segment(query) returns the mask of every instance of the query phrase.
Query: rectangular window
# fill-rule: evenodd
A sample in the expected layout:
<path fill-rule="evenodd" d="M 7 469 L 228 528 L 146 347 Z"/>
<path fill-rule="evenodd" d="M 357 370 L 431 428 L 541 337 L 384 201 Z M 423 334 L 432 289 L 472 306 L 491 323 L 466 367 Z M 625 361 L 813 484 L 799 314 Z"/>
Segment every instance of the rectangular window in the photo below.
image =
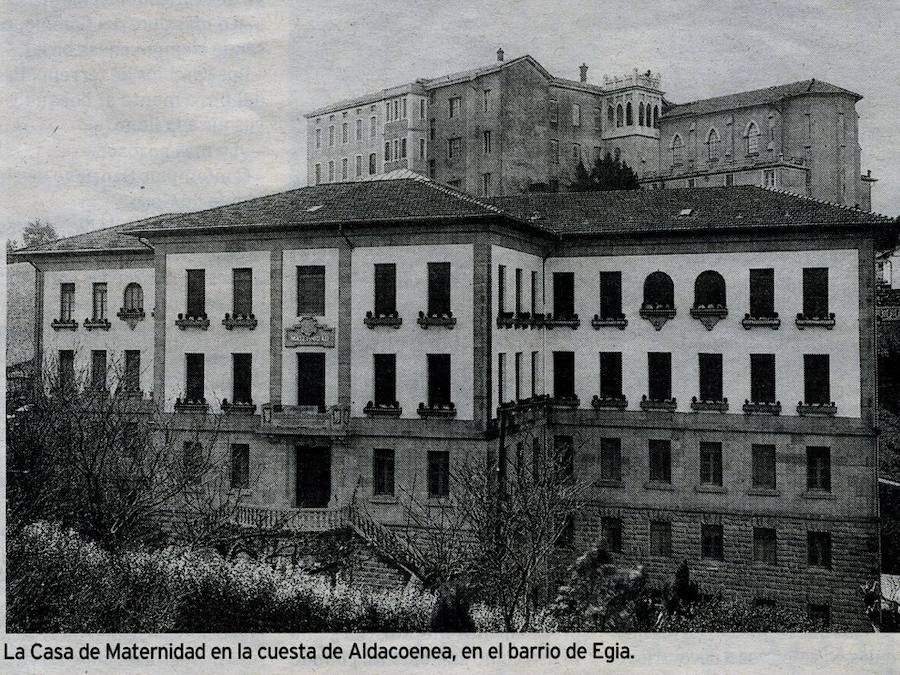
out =
<path fill-rule="evenodd" d="M 439 315 L 451 315 L 451 264 L 447 262 L 428 262 L 428 314 L 432 316 Z"/>
<path fill-rule="evenodd" d="M 722 486 L 722 446 L 721 442 L 700 442 L 700 483 L 705 485 Z"/>
<path fill-rule="evenodd" d="M 428 403 L 430 407 L 441 405 L 445 406 L 451 402 L 451 354 L 427 354 L 428 372 Z"/>
<path fill-rule="evenodd" d="M 809 566 L 821 567 L 830 569 L 832 564 L 831 547 L 831 532 L 819 532 L 809 531 L 807 534 L 808 552 L 807 561 Z"/>
<path fill-rule="evenodd" d="M 553 274 L 553 281 L 554 317 L 570 317 L 574 315 L 574 273 L 570 272 L 557 272 Z"/>
<path fill-rule="evenodd" d="M 189 401 L 200 401 L 205 400 L 205 363 L 204 354 L 200 353 L 189 353 L 185 355 L 186 375 L 186 393 L 185 398 Z"/>
<path fill-rule="evenodd" d="M 671 353 L 662 353 L 648 352 L 648 369 L 649 387 L 648 398 L 654 401 L 671 400 Z"/>
<path fill-rule="evenodd" d="M 483 154 L 490 154 L 492 151 L 492 132 L 489 130 L 485 130 L 483 133 Z"/>
<path fill-rule="evenodd" d="M 205 306 L 205 269 L 186 269 L 187 283 L 187 303 L 186 312 L 189 317 L 202 317 L 206 315 Z"/>
<path fill-rule="evenodd" d="M 822 447 L 812 446 L 806 448 L 807 460 L 807 489 L 830 492 L 831 488 L 831 472 L 830 451 L 830 447 Z"/>
<path fill-rule="evenodd" d="M 393 406 L 397 400 L 396 389 L 396 354 L 373 354 L 374 382 L 374 402 L 376 406 Z"/>
<path fill-rule="evenodd" d="M 651 439 L 649 442 L 649 481 L 656 482 L 671 484 L 671 444 L 669 440 L 663 440 Z"/>
<path fill-rule="evenodd" d="M 315 185 L 317 185 L 321 184 L 321 164 L 316 162 L 315 167 Z"/>
<path fill-rule="evenodd" d="M 774 169 L 768 169 L 764 171 L 764 186 L 770 188 L 774 188 L 776 185 L 776 174 Z"/>
<path fill-rule="evenodd" d="M 317 128 L 315 131 L 315 148 L 318 149 L 321 147 L 321 128 Z"/>
<path fill-rule="evenodd" d="M 342 124 L 342 143 L 347 144 L 349 141 L 349 127 L 347 121 Z"/>
<path fill-rule="evenodd" d="M 766 444 L 752 444 L 752 487 L 757 488 L 776 490 L 776 461 L 775 446 Z"/>
<path fill-rule="evenodd" d="M 462 146 L 462 139 L 458 137 L 448 139 L 448 158 L 453 158 L 461 154 Z"/>
<path fill-rule="evenodd" d="M 530 291 L 530 309 L 532 317 L 536 314 L 538 299 L 537 274 L 536 270 L 531 272 Z"/>
<path fill-rule="evenodd" d="M 335 133 L 335 129 L 333 125 L 329 126 L 329 136 L 328 143 L 329 147 L 333 147 L 334 145 Z"/>
<path fill-rule="evenodd" d="M 701 557 L 718 560 L 724 560 L 724 543 L 723 526 L 718 524 L 701 524 Z"/>
<path fill-rule="evenodd" d="M 671 532 L 671 523 L 660 521 L 650 521 L 650 554 L 656 556 L 670 557 L 672 553 Z"/>
<path fill-rule="evenodd" d="M 392 161 L 391 148 L 391 142 L 387 141 L 384 145 L 384 160 L 386 163 Z"/>
<path fill-rule="evenodd" d="M 342 180 L 347 180 L 349 176 L 348 159 L 346 158 L 342 158 L 341 163 L 341 176 Z"/>
<path fill-rule="evenodd" d="M 581 127 L 581 106 L 576 103 L 572 103 L 572 127 Z"/>
<path fill-rule="evenodd" d="M 362 141 L 362 120 L 358 118 L 355 122 L 355 137 L 357 141 Z"/>
<path fill-rule="evenodd" d="M 827 404 L 831 402 L 830 391 L 830 355 L 813 354 L 815 355 L 805 354 L 804 359 L 804 403 L 813 404 Z"/>
<path fill-rule="evenodd" d="M 699 383 L 700 399 L 703 401 L 723 401 L 723 371 L 722 354 L 701 354 L 698 355 L 699 359 Z"/>
<path fill-rule="evenodd" d="M 577 164 L 581 162 L 581 148 L 580 144 L 572 144 L 572 158 L 573 162 Z"/>
<path fill-rule="evenodd" d="M 373 495 L 378 496 L 394 496 L 395 451 L 392 449 L 373 449 L 372 469 L 373 481 Z"/>
<path fill-rule="evenodd" d="M 328 182 L 334 182 L 335 178 L 335 164 L 333 160 L 328 161 Z"/>
<path fill-rule="evenodd" d="M 74 350 L 59 350 L 59 374 L 58 372 L 59 385 L 62 389 L 74 386 L 75 380 L 74 355 Z"/>
<path fill-rule="evenodd" d="M 325 353 L 305 353 L 297 353 L 297 405 L 316 408 L 320 413 L 325 411 Z"/>
<path fill-rule="evenodd" d="M 827 317 L 829 313 L 829 305 L 828 268 L 803 268 L 803 314 L 807 317 Z"/>
<path fill-rule="evenodd" d="M 430 498 L 445 498 L 449 497 L 449 451 L 428 451 L 428 494 Z"/>
<path fill-rule="evenodd" d="M 126 391 L 135 392 L 140 391 L 140 350 L 125 350 L 124 387 Z"/>
<path fill-rule="evenodd" d="M 623 546 L 623 534 L 622 519 L 615 517 L 602 517 L 601 522 L 601 526 L 604 546 L 607 552 L 612 553 L 621 553 Z"/>
<path fill-rule="evenodd" d="M 401 119 L 407 119 L 408 115 L 407 114 L 407 100 L 405 97 L 401 99 L 401 109 L 402 107 L 401 115 Z"/>
<path fill-rule="evenodd" d="M 777 564 L 777 536 L 775 528 L 753 527 L 753 549 L 754 561 L 773 565 Z"/>
<path fill-rule="evenodd" d="M 506 265 L 498 265 L 498 313 L 502 313 L 505 312 L 506 282 Z"/>
<path fill-rule="evenodd" d="M 611 271 L 607 272 L 600 272 L 600 317 L 606 319 L 619 318 L 622 314 L 622 276 L 620 271 Z"/>
<path fill-rule="evenodd" d="M 486 88 L 482 93 L 483 112 L 489 112 L 489 107 L 491 90 Z"/>
<path fill-rule="evenodd" d="M 231 489 L 249 489 L 249 444 L 231 444 Z"/>
<path fill-rule="evenodd" d="M 531 378 L 531 397 L 533 398 L 537 396 L 538 382 L 538 352 L 534 351 L 531 354 L 530 374 Z"/>
<path fill-rule="evenodd" d="M 426 102 L 424 98 L 419 100 L 419 113 L 420 119 L 426 119 Z"/>
<path fill-rule="evenodd" d="M 429 124 L 429 140 L 434 141 L 436 134 L 436 119 L 432 118 Z"/>
<path fill-rule="evenodd" d="M 776 381 L 775 354 L 750 354 L 751 401 L 757 402 L 776 403 Z"/>
<path fill-rule="evenodd" d="M 252 400 L 252 355 L 249 353 L 232 353 L 233 367 L 233 382 L 232 403 L 250 403 Z"/>
<path fill-rule="evenodd" d="M 490 196 L 492 189 L 492 173 L 485 173 L 481 175 L 481 192 L 483 196 Z"/>
<path fill-rule="evenodd" d="M 204 470 L 204 456 L 202 444 L 196 441 L 184 441 L 183 446 L 183 461 L 185 474 L 189 483 L 194 484 L 199 481 Z"/>
<path fill-rule="evenodd" d="M 522 352 L 516 352 L 514 355 L 514 399 L 517 401 L 521 400 L 521 372 Z"/>
<path fill-rule="evenodd" d="M 726 175 L 725 173 L 724 184 L 725 186 L 730 187 L 734 185 L 734 174 L 732 173 L 727 173 Z"/>
<path fill-rule="evenodd" d="M 362 177 L 362 155 L 356 155 L 355 160 L 355 177 Z"/>
<path fill-rule="evenodd" d="M 252 303 L 252 268 L 235 268 L 233 271 L 233 314 L 236 316 L 248 316 L 253 312 Z"/>
<path fill-rule="evenodd" d="M 775 313 L 774 306 L 774 269 L 768 268 L 762 269 L 750 269 L 750 313 L 753 318 L 769 317 L 773 317 Z"/>
<path fill-rule="evenodd" d="M 370 138 L 375 138 L 377 134 L 377 118 L 373 115 L 370 119 Z"/>
<path fill-rule="evenodd" d="M 622 398 L 622 352 L 600 352 L 600 394 L 601 398 Z"/>
<path fill-rule="evenodd" d="M 570 478 L 574 476 L 574 440 L 572 436 L 566 435 L 554 436 L 554 458 L 557 463 L 562 476 L 565 478 Z"/>
<path fill-rule="evenodd" d="M 461 97 L 450 97 L 449 100 L 449 118 L 453 118 L 459 116 L 461 107 Z"/>
<path fill-rule="evenodd" d="M 600 108 L 594 108 L 593 113 L 593 129 L 596 131 L 601 131 L 602 119 L 602 114 Z M 595 155 L 595 157 L 599 158 L 599 155 Z"/>
<path fill-rule="evenodd" d="M 426 151 L 426 142 L 424 138 L 419 139 L 419 146 L 418 159 L 422 160 L 425 159 Z"/>
<path fill-rule="evenodd" d="M 95 320 L 99 320 L 106 319 L 107 315 L 107 283 L 93 283 L 93 313 L 92 318 Z"/>
<path fill-rule="evenodd" d="M 621 465 L 621 439 L 617 438 L 602 438 L 600 445 L 601 452 L 600 465 L 600 478 L 603 480 L 621 482 L 622 478 Z"/>
<path fill-rule="evenodd" d="M 375 175 L 377 172 L 377 153 L 369 153 L 369 164 L 368 171 L 369 175 Z"/>
<path fill-rule="evenodd" d="M 558 118 L 559 110 L 558 103 L 555 99 L 550 99 L 548 103 L 548 117 L 550 125 L 558 125 Z"/>
<path fill-rule="evenodd" d="M 400 141 L 400 159 L 407 159 L 407 139 L 403 137 Z"/>
<path fill-rule="evenodd" d="M 75 283 L 62 283 L 60 289 L 60 319 L 63 321 L 69 321 L 73 320 L 74 309 L 75 287 Z"/>
<path fill-rule="evenodd" d="M 396 263 L 376 263 L 374 266 L 374 314 L 377 316 L 384 316 L 396 314 Z"/>
<path fill-rule="evenodd" d="M 554 397 L 558 399 L 572 398 L 575 396 L 574 383 L 574 352 L 570 351 L 553 351 L 553 357 L 554 379 Z"/>
<path fill-rule="evenodd" d="M 297 266 L 297 316 L 325 316 L 325 266 Z"/>
<path fill-rule="evenodd" d="M 498 360 L 497 384 L 498 390 L 498 402 L 501 406 L 505 401 L 505 388 L 506 366 L 506 353 L 498 353 Z"/>
<path fill-rule="evenodd" d="M 428 163 L 428 173 L 429 177 L 433 179 L 436 174 L 436 162 L 434 159 L 430 159 Z"/>
<path fill-rule="evenodd" d="M 522 312 L 522 268 L 516 268 L 515 271 L 514 305 L 515 309 L 515 314 L 518 315 Z"/>
<path fill-rule="evenodd" d="M 93 389 L 98 390 L 105 390 L 107 385 L 107 373 L 106 350 L 91 350 L 91 384 Z"/>
<path fill-rule="evenodd" d="M 555 164 L 559 164 L 559 141 L 556 139 L 549 139 L 549 154 L 551 163 Z"/>

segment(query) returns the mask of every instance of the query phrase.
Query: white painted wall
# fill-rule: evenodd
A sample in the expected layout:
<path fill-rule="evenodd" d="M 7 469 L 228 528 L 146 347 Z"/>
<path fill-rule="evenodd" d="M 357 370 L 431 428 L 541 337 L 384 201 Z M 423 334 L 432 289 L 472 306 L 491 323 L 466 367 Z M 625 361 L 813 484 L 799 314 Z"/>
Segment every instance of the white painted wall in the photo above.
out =
<path fill-rule="evenodd" d="M 76 375 L 90 378 L 91 350 L 106 350 L 110 373 L 107 380 L 111 388 L 115 386 L 115 375 L 124 370 L 124 350 L 141 350 L 140 388 L 147 394 L 153 389 L 154 320 L 151 314 L 154 303 L 154 272 L 152 268 L 131 268 L 127 269 L 102 269 L 70 271 L 50 271 L 45 273 L 43 296 L 43 347 L 45 360 L 55 368 L 59 350 L 74 350 Z M 143 291 L 145 317 L 133 330 L 115 315 L 123 305 L 125 287 L 132 282 L 140 283 Z M 110 331 L 96 330 L 86 331 L 83 324 L 84 319 L 93 316 L 93 283 L 107 283 L 107 317 L 111 324 Z M 78 323 L 78 330 L 54 330 L 51 326 L 52 321 L 60 317 L 60 288 L 63 283 L 75 283 L 75 303 L 72 316 Z"/>
<path fill-rule="evenodd" d="M 218 412 L 222 398 L 233 399 L 232 353 L 250 353 L 252 357 L 252 397 L 257 406 L 269 400 L 270 349 L 269 333 L 270 321 L 270 251 L 238 252 L 170 254 L 166 256 L 166 327 L 165 408 L 172 411 L 175 398 L 184 396 L 186 386 L 185 353 L 203 353 L 205 365 L 205 393 L 211 411 Z M 253 310 L 259 325 L 252 331 L 245 328 L 226 329 L 222 324 L 225 313 L 233 312 L 233 268 L 252 268 Z M 187 293 L 186 281 L 188 269 L 206 269 L 206 312 L 211 323 L 207 331 L 191 328 L 183 330 L 175 326 L 176 315 L 186 312 Z"/>
<path fill-rule="evenodd" d="M 352 357 L 351 366 L 353 415 L 362 417 L 364 405 L 374 397 L 373 370 L 373 353 L 395 353 L 397 357 L 397 394 L 404 418 L 419 418 L 416 412 L 419 402 L 427 402 L 427 353 L 449 353 L 451 357 L 452 400 L 457 405 L 457 419 L 469 420 L 473 419 L 473 246 L 469 244 L 448 245 L 364 247 L 354 248 L 352 256 Z M 432 327 L 424 329 L 417 324 L 418 311 L 427 311 L 427 262 L 451 262 L 451 309 L 458 322 L 454 328 Z M 365 313 L 374 309 L 374 263 L 395 263 L 397 267 L 397 308 L 403 322 L 400 328 L 378 327 L 371 330 L 363 324 Z"/>

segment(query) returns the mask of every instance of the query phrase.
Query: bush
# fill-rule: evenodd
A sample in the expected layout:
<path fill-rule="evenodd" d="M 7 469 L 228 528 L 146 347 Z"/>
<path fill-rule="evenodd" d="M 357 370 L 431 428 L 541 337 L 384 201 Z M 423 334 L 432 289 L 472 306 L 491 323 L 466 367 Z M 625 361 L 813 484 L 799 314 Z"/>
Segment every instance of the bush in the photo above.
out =
<path fill-rule="evenodd" d="M 666 615 L 662 620 L 659 627 L 660 632 L 815 632 L 828 630 L 822 624 L 810 620 L 805 613 L 783 607 L 754 606 L 744 601 L 732 600 L 717 597 L 712 599 L 705 599 L 690 606 L 677 613 Z"/>

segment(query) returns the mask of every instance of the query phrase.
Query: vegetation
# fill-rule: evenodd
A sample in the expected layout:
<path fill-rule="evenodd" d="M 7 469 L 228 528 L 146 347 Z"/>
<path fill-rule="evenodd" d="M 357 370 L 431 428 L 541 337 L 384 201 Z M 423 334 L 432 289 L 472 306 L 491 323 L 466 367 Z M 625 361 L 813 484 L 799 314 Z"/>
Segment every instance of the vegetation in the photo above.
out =
<path fill-rule="evenodd" d="M 569 190 L 574 192 L 585 191 L 633 190 L 640 188 L 637 174 L 627 164 L 619 158 L 613 158 L 608 151 L 602 159 L 598 157 L 589 172 L 582 162 L 576 168 L 575 180 L 569 184 Z"/>
<path fill-rule="evenodd" d="M 29 222 L 25 227 L 23 231 L 23 247 L 27 248 L 54 241 L 58 238 L 54 226 L 38 218 Z M 7 252 L 17 250 L 18 246 L 15 240 L 11 238 L 7 240 Z"/>

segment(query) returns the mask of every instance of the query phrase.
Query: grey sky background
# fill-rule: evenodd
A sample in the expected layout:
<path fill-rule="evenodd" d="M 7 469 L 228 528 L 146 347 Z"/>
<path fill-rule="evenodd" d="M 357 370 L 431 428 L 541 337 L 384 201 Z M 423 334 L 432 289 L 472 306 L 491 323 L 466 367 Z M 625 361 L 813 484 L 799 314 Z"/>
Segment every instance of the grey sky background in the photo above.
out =
<path fill-rule="evenodd" d="M 262 2 L 122 0 L 6 3 L 0 25 L 3 90 L 0 127 L 0 229 L 17 237 L 28 220 L 42 217 L 66 235 L 167 212 L 196 210 L 306 184 L 304 113 L 319 105 L 425 76 L 433 76 L 492 62 L 501 44 L 509 59 L 529 52 L 553 73 L 577 80 L 579 63 L 587 62 L 591 82 L 635 68 L 659 70 L 668 99 L 678 102 L 815 77 L 863 94 L 859 109 L 863 166 L 879 179 L 873 191 L 873 209 L 892 216 L 900 215 L 900 143 L 898 139 L 900 92 L 900 3 L 894 1 L 838 2 L 616 1 L 394 2 Z"/>

